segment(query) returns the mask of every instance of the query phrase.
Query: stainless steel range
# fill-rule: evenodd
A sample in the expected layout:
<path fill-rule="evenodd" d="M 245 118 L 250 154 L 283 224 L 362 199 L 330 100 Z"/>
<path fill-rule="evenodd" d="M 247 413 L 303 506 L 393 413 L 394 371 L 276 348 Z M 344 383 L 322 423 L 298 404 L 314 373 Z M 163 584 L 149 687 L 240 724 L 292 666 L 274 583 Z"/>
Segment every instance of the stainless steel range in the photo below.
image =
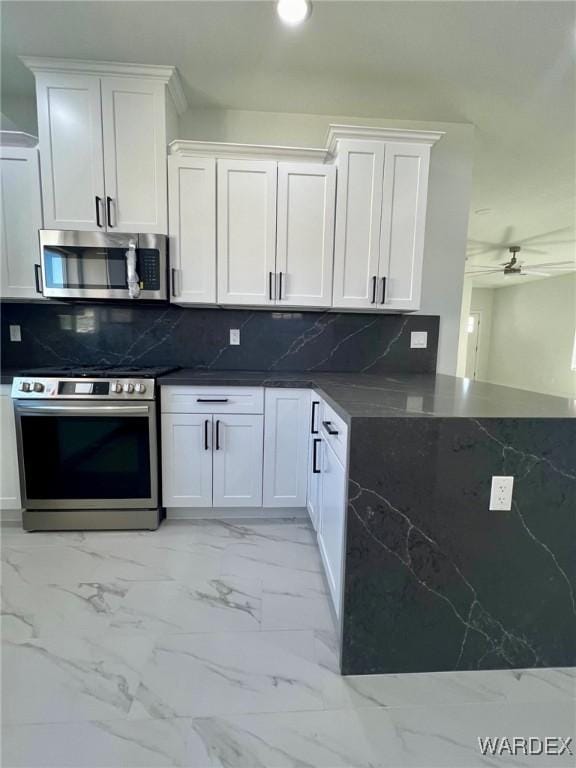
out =
<path fill-rule="evenodd" d="M 12 389 L 15 413 L 20 481 L 23 506 L 23 525 L 26 530 L 136 529 L 156 529 L 160 521 L 156 388 L 156 377 L 171 369 L 122 369 L 85 367 L 80 369 L 39 369 L 14 379 Z"/>

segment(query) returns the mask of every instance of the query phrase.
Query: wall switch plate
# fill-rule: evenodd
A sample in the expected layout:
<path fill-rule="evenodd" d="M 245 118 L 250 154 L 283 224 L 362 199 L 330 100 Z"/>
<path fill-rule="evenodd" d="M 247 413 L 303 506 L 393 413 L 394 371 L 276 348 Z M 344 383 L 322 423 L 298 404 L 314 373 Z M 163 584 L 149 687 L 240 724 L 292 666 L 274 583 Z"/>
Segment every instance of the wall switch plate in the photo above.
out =
<path fill-rule="evenodd" d="M 230 329 L 230 345 L 240 345 L 240 330 L 238 329 Z"/>
<path fill-rule="evenodd" d="M 9 327 L 10 341 L 13 342 L 21 342 L 21 325 L 10 325 Z"/>
<path fill-rule="evenodd" d="M 411 334 L 410 348 L 427 348 L 427 331 L 414 332 L 414 330 Z"/>
<path fill-rule="evenodd" d="M 512 507 L 512 499 L 514 476 L 493 476 L 492 480 L 489 511 L 510 511 Z"/>

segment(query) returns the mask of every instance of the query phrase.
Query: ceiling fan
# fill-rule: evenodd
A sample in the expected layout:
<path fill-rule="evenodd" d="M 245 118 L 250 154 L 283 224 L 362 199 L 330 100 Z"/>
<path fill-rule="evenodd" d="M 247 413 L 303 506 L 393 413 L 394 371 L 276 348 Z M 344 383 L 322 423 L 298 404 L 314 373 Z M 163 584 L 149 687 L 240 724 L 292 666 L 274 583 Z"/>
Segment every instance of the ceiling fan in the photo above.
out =
<path fill-rule="evenodd" d="M 517 256 L 521 250 L 521 246 L 517 245 L 507 247 L 512 257 L 506 262 L 501 263 L 500 268 L 493 265 L 479 265 L 471 264 L 471 269 L 465 272 L 466 275 L 470 275 L 481 276 L 500 273 L 504 275 L 528 276 L 533 275 L 546 277 L 563 272 L 573 271 L 576 267 L 575 263 L 571 261 L 552 262 L 535 264 L 529 265 L 530 269 L 525 269 L 522 263 L 519 262 Z M 542 271 L 538 268 L 543 268 L 547 271 Z"/>

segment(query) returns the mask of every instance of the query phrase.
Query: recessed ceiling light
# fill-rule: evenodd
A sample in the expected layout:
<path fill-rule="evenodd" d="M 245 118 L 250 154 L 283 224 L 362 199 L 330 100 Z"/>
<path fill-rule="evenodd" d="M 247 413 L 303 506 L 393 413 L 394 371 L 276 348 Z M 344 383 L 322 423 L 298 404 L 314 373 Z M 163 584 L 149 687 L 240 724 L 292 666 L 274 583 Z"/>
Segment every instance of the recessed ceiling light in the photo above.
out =
<path fill-rule="evenodd" d="M 277 11 L 280 18 L 284 23 L 291 26 L 295 26 L 301 23 L 307 19 L 311 12 L 311 3 L 307 0 L 278 0 L 277 5 Z"/>

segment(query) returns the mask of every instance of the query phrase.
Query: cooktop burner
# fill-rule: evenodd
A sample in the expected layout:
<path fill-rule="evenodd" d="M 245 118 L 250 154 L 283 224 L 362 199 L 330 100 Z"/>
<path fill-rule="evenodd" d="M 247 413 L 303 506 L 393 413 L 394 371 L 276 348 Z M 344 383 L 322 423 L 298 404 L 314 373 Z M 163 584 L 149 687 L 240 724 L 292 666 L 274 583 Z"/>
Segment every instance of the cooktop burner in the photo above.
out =
<path fill-rule="evenodd" d="M 154 378 L 178 370 L 178 366 L 150 366 L 146 367 L 132 366 L 108 366 L 94 365 L 78 366 L 72 365 L 70 366 L 47 367 L 27 369 L 21 373 L 25 376 L 58 377 L 77 378 L 119 378 L 123 377 L 140 378 Z"/>

